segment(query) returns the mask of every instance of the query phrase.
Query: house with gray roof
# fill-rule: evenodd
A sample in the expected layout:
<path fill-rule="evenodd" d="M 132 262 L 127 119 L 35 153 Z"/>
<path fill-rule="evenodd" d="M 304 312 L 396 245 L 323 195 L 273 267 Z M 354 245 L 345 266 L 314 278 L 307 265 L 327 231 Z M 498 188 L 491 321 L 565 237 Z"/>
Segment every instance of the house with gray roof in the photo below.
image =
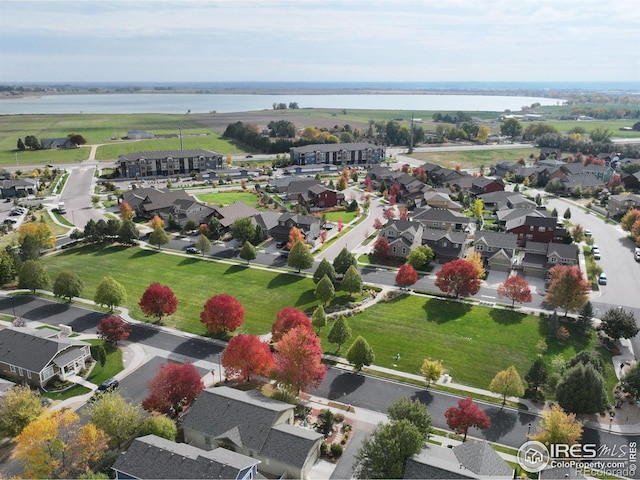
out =
<path fill-rule="evenodd" d="M 511 269 L 512 261 L 517 245 L 517 236 L 513 234 L 508 233 L 485 231 L 476 231 L 474 238 L 474 248 L 481 256 L 484 262 L 491 270 L 508 271 Z"/>
<path fill-rule="evenodd" d="M 125 202 L 135 211 L 137 216 L 150 219 L 156 215 L 168 217 L 174 210 L 174 203 L 179 200 L 194 201 L 193 197 L 183 190 L 176 190 L 149 188 L 136 188 L 136 189 L 125 191 L 118 198 L 118 204 Z"/>
<path fill-rule="evenodd" d="M 178 443 L 153 435 L 146 435 L 133 440 L 128 449 L 119 455 L 112 467 L 118 479 L 212 479 L 219 478 L 237 480 L 249 480 L 257 477 L 257 466 L 261 461 L 224 448 L 216 448 L 212 450 L 206 450 L 184 443 Z"/>
<path fill-rule="evenodd" d="M 250 206 L 243 202 L 238 201 L 230 205 L 219 207 L 218 206 L 212 207 L 213 211 L 213 215 L 212 216 L 216 218 L 224 228 L 229 228 L 237 220 L 241 218 L 253 217 L 255 215 L 259 213 L 258 210 Z"/>
<path fill-rule="evenodd" d="M 536 209 L 537 205 L 534 201 L 517 192 L 503 191 L 497 191 L 479 195 L 476 197 L 483 201 L 484 207 L 488 210 L 499 211 L 511 209 Z"/>
<path fill-rule="evenodd" d="M 573 266 L 578 265 L 578 248 L 575 244 L 553 243 L 547 243 L 541 242 L 527 241 L 523 249 L 524 256 L 521 261 L 521 265 L 524 275 L 529 275 L 541 278 L 546 277 L 548 271 L 556 265 L 566 265 Z"/>
<path fill-rule="evenodd" d="M 4 180 L 0 180 L 0 190 L 1 198 L 11 198 L 16 197 L 21 198 L 30 195 L 34 195 L 37 193 L 39 186 L 39 181 L 36 179 L 6 179 Z"/>
<path fill-rule="evenodd" d="M 462 204 L 452 200 L 449 194 L 435 190 L 429 190 L 424 192 L 421 199 L 417 203 L 417 207 L 421 207 L 442 208 L 452 210 L 458 212 L 462 211 Z"/>
<path fill-rule="evenodd" d="M 607 209 L 611 217 L 619 216 L 623 216 L 628 210 L 640 208 L 640 195 L 636 194 L 622 194 L 620 195 L 611 195 L 608 200 Z M 638 172 L 638 177 L 640 180 L 640 172 Z"/>
<path fill-rule="evenodd" d="M 13 327 L 8 327 L 0 330 L 0 374 L 18 382 L 25 382 L 35 387 L 43 387 L 52 379 L 56 377 L 63 381 L 79 372 L 86 367 L 86 362 L 91 358 L 90 345 L 86 342 L 60 337 L 60 332 L 55 331 Z"/>
<path fill-rule="evenodd" d="M 256 390 L 246 392 L 222 386 L 203 390 L 183 417 L 183 425 L 185 442 L 207 451 L 222 445 L 236 452 L 259 460 L 258 470 L 266 475 L 290 478 L 307 478 L 311 468 L 319 456 L 323 435 L 312 430 L 293 425 L 294 409 L 293 405 L 268 398 Z"/>
<path fill-rule="evenodd" d="M 70 137 L 62 137 L 60 138 L 52 138 L 42 139 L 40 143 L 42 149 L 72 149 L 79 148 L 79 146 L 73 142 L 72 142 Z"/>
<path fill-rule="evenodd" d="M 208 223 L 208 219 L 214 214 L 215 209 L 192 198 L 193 199 L 178 199 L 172 204 L 173 210 L 172 214 L 174 220 L 180 227 L 184 227 L 188 221 L 193 221 L 197 224 Z M 167 220 L 169 216 L 165 212 L 164 216 L 168 217 L 163 219 Z"/>
<path fill-rule="evenodd" d="M 200 149 L 192 149 L 188 150 L 144 151 L 120 155 L 117 162 L 120 176 L 124 178 L 157 177 L 170 177 L 182 175 L 188 175 L 193 172 L 202 173 L 208 170 L 222 169 L 224 165 L 223 156 L 215 151 Z"/>
<path fill-rule="evenodd" d="M 461 213 L 447 209 L 441 208 L 435 208 L 425 207 L 415 209 L 410 215 L 411 220 L 419 222 L 426 228 L 430 228 L 457 231 L 462 231 L 473 220 Z"/>
<path fill-rule="evenodd" d="M 305 239 L 308 244 L 313 244 L 319 236 L 322 224 L 322 220 L 318 217 L 306 215 L 302 215 L 290 213 L 282 213 L 278 219 L 278 225 L 271 229 L 268 233 L 277 241 L 288 241 L 290 231 L 294 227 L 298 228 L 305 235 Z"/>
<path fill-rule="evenodd" d="M 465 233 L 449 231 L 440 229 L 424 228 L 422 234 L 422 244 L 430 247 L 434 253 L 434 260 L 438 263 L 445 263 L 449 261 L 458 259 L 463 257 L 467 244 L 467 236 Z"/>
<path fill-rule="evenodd" d="M 627 191 L 640 191 L 640 171 L 624 175 L 623 174 L 621 181 Z"/>
<path fill-rule="evenodd" d="M 359 142 L 357 143 L 319 144 L 314 144 L 290 148 L 290 157 L 292 165 L 329 164 L 336 165 L 361 165 L 378 164 L 384 161 L 386 153 L 386 147 L 369 143 Z"/>
<path fill-rule="evenodd" d="M 395 258 L 406 259 L 411 251 L 422 244 L 423 226 L 417 222 L 401 220 L 389 220 L 383 227 L 380 233 L 380 237 L 384 237 L 388 242 L 390 246 L 390 256 Z"/>
<path fill-rule="evenodd" d="M 512 479 L 514 474 L 513 470 L 486 441 L 477 442 L 469 441 L 451 448 L 447 448 L 425 442 L 425 447 L 417 454 L 412 456 L 407 462 L 403 479 L 471 479 L 504 480 Z"/>

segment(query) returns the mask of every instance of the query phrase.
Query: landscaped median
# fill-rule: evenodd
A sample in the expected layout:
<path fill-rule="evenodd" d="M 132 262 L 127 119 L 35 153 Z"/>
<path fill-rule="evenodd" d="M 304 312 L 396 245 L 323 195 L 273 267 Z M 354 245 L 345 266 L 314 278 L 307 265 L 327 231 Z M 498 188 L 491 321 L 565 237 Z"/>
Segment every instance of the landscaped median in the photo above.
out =
<path fill-rule="evenodd" d="M 550 368 L 553 356 L 559 354 L 568 360 L 581 350 L 595 348 L 595 333 L 584 334 L 570 322 L 565 325 L 571 336 L 563 340 L 547 333 L 548 323 L 546 319 L 505 309 L 495 309 L 419 295 L 403 295 L 389 301 L 376 304 L 348 318 L 353 335 L 340 352 L 327 340 L 330 324 L 319 333 L 325 353 L 343 355 L 358 334 L 365 338 L 375 353 L 375 364 L 400 371 L 419 374 L 424 358 L 440 360 L 455 382 L 486 389 L 496 373 L 513 365 L 523 377 L 539 354 Z M 164 325 L 203 335 L 205 330 L 199 319 L 204 303 L 213 295 L 223 293 L 236 297 L 246 310 L 245 322 L 236 333 L 264 334 L 269 332 L 279 310 L 291 306 L 310 313 L 318 303 L 314 295 L 315 285 L 311 279 L 298 275 L 198 259 L 137 248 L 84 246 L 67 250 L 42 260 L 53 279 L 63 270 L 75 271 L 85 282 L 84 297 L 93 298 L 96 287 L 104 275 L 111 275 L 126 288 L 128 298 L 125 304 L 134 318 L 145 320 L 137 302 L 150 283 L 158 281 L 171 287 L 179 301 L 177 313 L 163 320 Z M 343 304 L 352 299 L 343 292 L 339 292 L 333 304 Z M 539 348 L 542 338 L 547 344 L 545 351 Z M 613 375 L 612 367 L 608 366 L 607 376 Z"/>

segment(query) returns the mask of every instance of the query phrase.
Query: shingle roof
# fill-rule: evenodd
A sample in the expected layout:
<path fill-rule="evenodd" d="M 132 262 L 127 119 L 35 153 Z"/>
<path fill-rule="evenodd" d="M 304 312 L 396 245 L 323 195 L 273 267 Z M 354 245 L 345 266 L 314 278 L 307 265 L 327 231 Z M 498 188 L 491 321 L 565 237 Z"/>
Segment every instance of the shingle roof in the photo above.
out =
<path fill-rule="evenodd" d="M 205 479 L 216 478 L 235 479 L 241 471 L 259 463 L 259 461 L 244 455 L 222 448 L 207 451 L 182 443 L 176 443 L 154 435 L 148 435 L 134 439 L 126 452 L 121 453 L 114 464 L 113 469 L 136 478 L 145 479 Z"/>
<path fill-rule="evenodd" d="M 489 246 L 500 248 L 515 249 L 517 245 L 517 235 L 508 233 L 485 231 L 476 231 L 474 239 L 475 242 L 482 240 Z"/>
<path fill-rule="evenodd" d="M 412 220 L 419 221 L 443 221 L 466 224 L 470 223 L 470 218 L 465 216 L 464 214 L 443 208 L 438 208 L 427 207 L 423 208 L 420 208 L 413 211 L 411 216 Z"/>
<path fill-rule="evenodd" d="M 228 438 L 227 433 L 235 430 L 238 437 L 234 441 L 240 447 L 260 451 L 276 420 L 283 412 L 293 409 L 292 405 L 267 398 L 257 391 L 244 392 L 227 387 L 217 387 L 202 391 L 183 418 L 183 426 L 204 433 L 218 439 Z"/>
<path fill-rule="evenodd" d="M 40 372 L 58 355 L 63 351 L 65 357 L 77 358 L 83 355 L 79 348 L 89 345 L 85 342 L 69 339 L 44 338 L 40 335 L 31 332 L 31 329 L 6 327 L 0 331 L 0 362 L 21 367 L 34 372 Z"/>
<path fill-rule="evenodd" d="M 236 220 L 241 218 L 252 217 L 260 212 L 256 209 L 249 206 L 243 202 L 236 202 L 230 205 L 216 209 L 221 218 L 219 219 L 220 223 L 223 227 L 229 227 Z"/>
<path fill-rule="evenodd" d="M 322 434 L 309 429 L 294 426 L 287 424 L 280 424 L 273 427 L 268 436 L 260 453 L 265 457 L 299 468 L 303 468 L 311 450 L 313 449 L 319 440 L 323 438 Z"/>
<path fill-rule="evenodd" d="M 143 188 L 138 188 L 121 193 L 122 200 L 130 205 L 133 209 L 140 208 L 148 212 L 158 210 L 172 206 L 175 201 L 180 200 L 194 200 L 185 190 L 176 190 L 172 191 L 167 189 Z"/>
<path fill-rule="evenodd" d="M 486 441 L 477 442 L 469 441 L 458 445 L 453 448 L 454 454 L 462 466 L 478 475 L 485 476 L 491 478 L 502 477 L 513 478 L 513 470 Z"/>
<path fill-rule="evenodd" d="M 155 160 L 164 159 L 170 157 L 177 159 L 186 158 L 192 158 L 202 156 L 206 157 L 219 156 L 221 155 L 214 151 L 203 149 L 192 149 L 188 150 L 175 150 L 153 151 L 144 151 L 125 154 L 119 156 L 119 161 L 136 161 L 142 158 L 150 160 Z"/>
<path fill-rule="evenodd" d="M 417 454 L 409 458 L 406 465 L 403 479 L 436 479 L 440 480 L 461 479 L 475 479 L 479 477 L 472 472 L 463 469 L 455 455 L 451 449 L 426 443 L 424 448 Z"/>
<path fill-rule="evenodd" d="M 327 152 L 335 152 L 345 150 L 351 151 L 356 150 L 365 150 L 370 148 L 375 150 L 378 149 L 384 149 L 384 147 L 369 143 L 359 142 L 361 143 L 349 143 L 327 144 L 314 144 L 297 147 L 293 147 L 290 149 L 292 153 L 296 152 L 303 153 L 310 153 L 318 151 Z"/>
<path fill-rule="evenodd" d="M 285 192 L 289 195 L 293 195 L 306 192 L 311 186 L 315 185 L 319 185 L 322 183 L 318 180 L 314 179 L 309 179 L 306 178 L 302 179 L 297 179 L 289 183 Z"/>
<path fill-rule="evenodd" d="M 577 248 L 574 244 L 554 243 L 549 243 L 547 250 L 547 256 L 551 256 L 554 252 L 558 257 L 565 259 L 570 259 L 577 260 L 578 257 Z"/>

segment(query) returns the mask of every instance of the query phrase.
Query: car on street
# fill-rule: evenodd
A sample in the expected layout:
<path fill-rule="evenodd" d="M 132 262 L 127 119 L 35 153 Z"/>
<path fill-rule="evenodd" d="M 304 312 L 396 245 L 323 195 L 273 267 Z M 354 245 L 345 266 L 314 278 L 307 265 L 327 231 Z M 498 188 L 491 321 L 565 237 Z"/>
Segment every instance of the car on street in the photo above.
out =
<path fill-rule="evenodd" d="M 584 235 L 587 237 L 591 237 L 592 235 L 592 231 L 589 229 L 585 229 L 584 231 Z"/>
<path fill-rule="evenodd" d="M 640 262 L 640 247 L 635 247 L 634 254 L 634 258 L 636 262 Z"/>
<path fill-rule="evenodd" d="M 195 247 L 193 246 L 191 246 L 186 249 L 187 254 L 188 253 L 193 254 L 201 254 L 201 251 Z"/>
<path fill-rule="evenodd" d="M 591 250 L 593 257 L 596 260 L 600 260 L 601 258 L 601 253 L 598 247 L 599 246 L 594 245 Z"/>
<path fill-rule="evenodd" d="M 281 241 L 276 243 L 276 248 L 281 249 L 286 245 L 286 242 Z"/>
<path fill-rule="evenodd" d="M 604 272 L 600 274 L 598 278 L 598 284 L 601 285 L 607 285 L 607 277 L 605 273 Z"/>
<path fill-rule="evenodd" d="M 94 393 L 90 400 L 91 401 L 95 401 L 101 395 L 108 392 L 111 392 L 119 388 L 119 381 L 114 378 L 109 378 L 100 384 Z"/>
<path fill-rule="evenodd" d="M 8 218 L 4 220 L 4 223 L 8 225 L 9 224 L 16 224 L 17 222 L 18 221 L 12 218 Z"/>

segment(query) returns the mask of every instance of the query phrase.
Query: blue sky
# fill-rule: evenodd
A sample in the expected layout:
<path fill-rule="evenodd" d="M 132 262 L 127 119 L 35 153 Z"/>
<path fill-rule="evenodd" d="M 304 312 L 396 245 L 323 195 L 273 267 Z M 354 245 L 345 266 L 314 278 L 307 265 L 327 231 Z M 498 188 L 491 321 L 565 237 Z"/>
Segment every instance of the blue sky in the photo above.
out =
<path fill-rule="evenodd" d="M 638 0 L 507 0 L 319 1 L 143 1 L 0 1 L 0 82 L 129 81 L 319 81 L 425 81 L 640 81 L 640 11 Z"/>

